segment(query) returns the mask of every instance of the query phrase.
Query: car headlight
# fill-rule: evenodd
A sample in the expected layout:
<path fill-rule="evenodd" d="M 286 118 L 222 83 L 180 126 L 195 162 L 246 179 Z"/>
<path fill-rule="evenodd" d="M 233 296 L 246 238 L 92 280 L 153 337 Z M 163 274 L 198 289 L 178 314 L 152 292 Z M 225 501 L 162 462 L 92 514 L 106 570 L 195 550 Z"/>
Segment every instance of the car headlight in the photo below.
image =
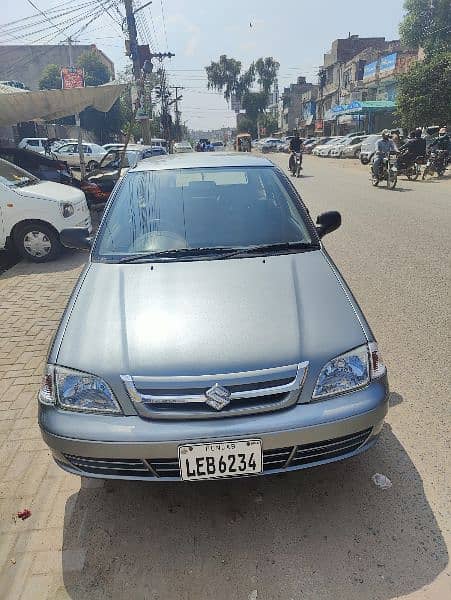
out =
<path fill-rule="evenodd" d="M 324 365 L 318 377 L 312 397 L 314 399 L 318 399 L 343 393 L 368 385 L 370 378 L 369 349 L 367 345 L 365 345 L 338 356 Z"/>
<path fill-rule="evenodd" d="M 62 203 L 61 206 L 61 211 L 64 218 L 67 218 L 73 215 L 75 211 L 74 210 L 74 206 L 70 203 Z"/>
<path fill-rule="evenodd" d="M 96 376 L 86 373 L 72 370 L 62 367 L 48 365 L 44 377 L 39 396 L 40 403 L 49 405 L 53 404 L 68 410 L 87 412 L 110 413 L 122 413 L 121 409 L 111 390 L 104 380 Z"/>

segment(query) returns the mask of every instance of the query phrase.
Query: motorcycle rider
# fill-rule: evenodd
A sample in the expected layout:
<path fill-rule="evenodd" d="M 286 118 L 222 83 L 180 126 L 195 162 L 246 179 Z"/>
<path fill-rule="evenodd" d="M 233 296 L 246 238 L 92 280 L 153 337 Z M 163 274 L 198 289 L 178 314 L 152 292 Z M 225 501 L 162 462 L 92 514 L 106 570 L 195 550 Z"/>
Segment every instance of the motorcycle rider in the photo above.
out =
<path fill-rule="evenodd" d="M 417 129 L 410 132 L 408 141 L 399 148 L 400 155 L 396 163 L 396 166 L 399 171 L 410 167 L 418 157 L 426 155 L 426 140 L 422 137 L 422 133 L 420 129 Z"/>
<path fill-rule="evenodd" d="M 386 128 L 382 132 L 382 139 L 377 140 L 375 147 L 375 155 L 372 166 L 372 171 L 376 178 L 379 176 L 383 162 L 384 157 L 386 157 L 392 152 L 397 153 L 398 151 L 396 146 L 389 136 L 389 132 Z"/>
<path fill-rule="evenodd" d="M 300 168 L 302 171 L 302 141 L 299 136 L 299 132 L 295 130 L 294 136 L 290 142 L 290 148 L 289 169 L 292 173 L 293 163 L 295 159 L 294 153 L 300 153 Z"/>

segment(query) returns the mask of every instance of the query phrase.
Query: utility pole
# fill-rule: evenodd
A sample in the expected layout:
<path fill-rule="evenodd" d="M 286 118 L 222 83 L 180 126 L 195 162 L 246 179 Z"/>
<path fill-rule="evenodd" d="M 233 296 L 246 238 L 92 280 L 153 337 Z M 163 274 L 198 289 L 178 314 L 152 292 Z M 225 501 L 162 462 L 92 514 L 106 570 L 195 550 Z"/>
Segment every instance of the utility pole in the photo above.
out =
<path fill-rule="evenodd" d="M 178 91 L 186 88 L 179 86 L 170 86 L 170 88 L 175 90 L 175 98 L 173 101 L 175 104 L 175 125 L 176 137 L 176 141 L 181 141 L 180 120 L 180 113 L 178 107 L 178 102 L 184 97 L 178 95 Z"/>
<path fill-rule="evenodd" d="M 143 105 L 144 96 L 146 91 L 145 88 L 145 76 L 152 71 L 152 63 L 148 64 L 148 69 L 143 69 L 144 73 L 141 73 L 141 64 L 140 62 L 135 13 L 151 3 L 151 2 L 139 8 L 134 11 L 133 4 L 133 0 L 124 0 L 129 41 L 129 54 L 131 57 L 133 65 L 133 74 L 137 87 L 138 97 L 137 99 L 138 107 Z M 150 125 L 148 119 L 142 121 L 142 128 L 143 140 L 147 143 L 151 143 Z M 176 55 L 170 52 L 164 53 L 150 53 L 150 62 L 154 57 L 161 61 L 165 58 L 170 58 Z M 149 90 L 149 105 L 151 90 Z M 134 114 L 137 115 L 137 109 Z"/>
<path fill-rule="evenodd" d="M 81 126 L 80 117 L 80 113 L 75 113 L 75 123 L 78 129 L 78 150 L 80 162 L 80 174 L 81 180 L 85 179 L 86 173 L 86 168 L 83 147 L 82 133 Z M 70 67 L 73 67 L 72 46 L 73 39 L 69 36 L 67 39 L 68 45 Z"/>

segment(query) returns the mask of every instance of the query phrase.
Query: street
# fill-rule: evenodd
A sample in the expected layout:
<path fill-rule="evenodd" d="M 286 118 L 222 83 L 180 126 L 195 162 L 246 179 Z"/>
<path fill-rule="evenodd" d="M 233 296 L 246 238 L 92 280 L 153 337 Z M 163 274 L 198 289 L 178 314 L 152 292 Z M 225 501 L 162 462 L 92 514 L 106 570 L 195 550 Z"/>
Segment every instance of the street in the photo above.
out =
<path fill-rule="evenodd" d="M 325 239 L 325 246 L 349 284 L 374 331 L 390 374 L 391 408 L 380 440 L 374 449 L 350 460 L 285 475 L 192 484 L 156 484 L 78 479 L 55 466 L 36 426 L 37 392 L 48 346 L 87 254 L 67 252 L 61 259 L 43 265 L 21 262 L 0 276 L 0 471 L 0 598 L 45 599 L 248 600 L 386 600 L 398 598 L 438 600 L 451 596 L 447 546 L 451 543 L 449 505 L 449 361 L 449 249 L 451 177 L 412 182 L 401 176 L 394 191 L 371 187 L 368 170 L 355 160 L 334 160 L 305 156 L 303 177 L 292 180 L 313 216 L 334 208 L 342 213 L 342 227 Z M 371 479 L 378 472 L 392 481 L 390 489 L 379 489 Z M 286 170 L 287 154 L 267 155 Z M 28 507 L 32 515 L 22 522 L 15 514 Z"/>

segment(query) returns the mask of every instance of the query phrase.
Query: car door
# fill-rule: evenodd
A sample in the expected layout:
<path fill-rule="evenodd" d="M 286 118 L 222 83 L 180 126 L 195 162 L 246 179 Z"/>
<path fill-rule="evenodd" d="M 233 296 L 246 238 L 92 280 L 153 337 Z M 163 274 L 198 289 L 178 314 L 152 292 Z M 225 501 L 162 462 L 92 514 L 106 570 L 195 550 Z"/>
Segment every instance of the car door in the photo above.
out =
<path fill-rule="evenodd" d="M 58 158 L 62 160 L 67 162 L 68 165 L 75 166 L 79 165 L 79 157 L 76 144 L 68 144 L 63 146 L 55 153 Z"/>

